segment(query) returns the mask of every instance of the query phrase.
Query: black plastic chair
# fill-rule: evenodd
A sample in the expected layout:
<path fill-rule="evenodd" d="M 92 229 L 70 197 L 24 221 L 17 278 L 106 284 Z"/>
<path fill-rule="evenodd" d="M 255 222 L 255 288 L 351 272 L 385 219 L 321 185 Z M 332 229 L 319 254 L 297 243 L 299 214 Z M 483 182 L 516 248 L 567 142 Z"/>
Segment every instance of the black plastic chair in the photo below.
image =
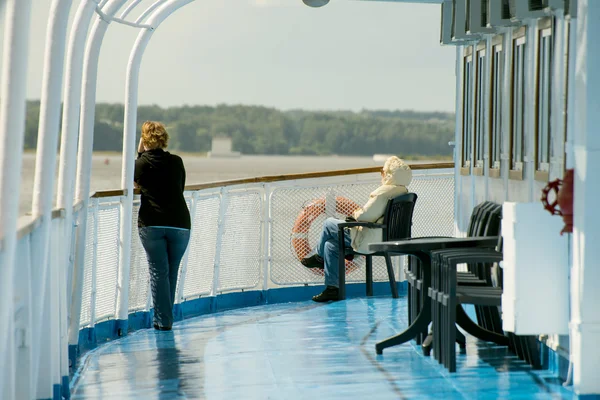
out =
<path fill-rule="evenodd" d="M 517 335 L 503 332 L 497 308 L 501 305 L 502 287 L 502 269 L 498 270 L 499 277 L 497 286 L 492 284 L 490 278 L 492 265 L 502 260 L 502 237 L 499 236 L 497 246 L 493 248 L 439 250 L 432 255 L 432 266 L 434 278 L 432 284 L 432 292 L 438 292 L 437 296 L 432 296 L 432 309 L 434 325 L 434 346 L 437 360 L 448 368 L 449 372 L 456 372 L 455 350 L 453 333 L 456 322 L 470 334 L 482 340 L 508 346 L 518 357 L 537 369 L 542 367 L 540 348 L 535 336 L 525 335 Z M 487 285 L 466 285 L 461 283 L 455 266 L 462 263 L 475 263 L 486 271 L 485 279 L 491 283 Z M 464 311 L 461 304 L 472 304 L 484 310 L 490 310 L 495 312 L 483 315 L 483 320 L 486 324 L 475 324 Z"/>
<path fill-rule="evenodd" d="M 345 245 L 345 227 L 364 227 L 373 229 L 378 228 L 382 229 L 382 241 L 390 241 L 406 239 L 411 237 L 412 219 L 415 204 L 418 196 L 414 193 L 407 193 L 388 200 L 382 224 L 367 222 L 347 222 L 339 224 L 339 258 L 338 262 L 339 274 L 339 300 L 345 300 L 345 262 L 347 256 L 361 255 L 366 257 L 366 296 L 373 296 L 372 259 L 373 256 L 381 256 L 385 257 L 386 265 L 393 298 L 398 298 L 398 292 L 392 264 L 391 257 L 388 253 L 381 252 L 365 254 L 354 251 L 351 247 L 347 248 Z"/>

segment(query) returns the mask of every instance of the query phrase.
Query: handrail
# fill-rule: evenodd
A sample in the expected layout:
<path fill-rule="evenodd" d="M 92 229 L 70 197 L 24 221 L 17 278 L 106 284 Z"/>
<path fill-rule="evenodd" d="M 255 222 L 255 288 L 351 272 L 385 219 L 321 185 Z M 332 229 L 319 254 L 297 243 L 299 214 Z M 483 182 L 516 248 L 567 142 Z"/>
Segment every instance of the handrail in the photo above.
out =
<path fill-rule="evenodd" d="M 17 240 L 19 240 L 31 233 L 41 224 L 42 217 L 40 216 L 34 218 L 31 214 L 27 214 L 19 217 L 17 224 Z M 64 218 L 66 213 L 64 208 L 54 208 L 51 213 L 51 220 L 60 218 Z M 82 202 L 78 202 L 74 207 L 74 212 L 77 212 L 81 208 Z M 3 239 L 0 237 L 0 252 L 2 249 L 2 243 Z"/>
<path fill-rule="evenodd" d="M 264 183 L 291 180 L 307 179 L 338 176 L 362 174 L 380 172 L 381 166 L 375 167 L 367 167 L 351 169 L 304 173 L 266 176 L 220 181 L 210 182 L 185 186 L 185 191 L 195 191 L 213 188 L 255 183 Z M 441 162 L 437 163 L 417 164 L 409 164 L 412 170 L 447 169 L 452 169 L 455 165 L 451 162 Z M 121 189 L 98 191 L 91 195 L 91 198 L 100 198 L 121 196 L 125 195 L 125 190 Z M 136 189 L 134 193 L 139 194 L 139 189 Z"/>

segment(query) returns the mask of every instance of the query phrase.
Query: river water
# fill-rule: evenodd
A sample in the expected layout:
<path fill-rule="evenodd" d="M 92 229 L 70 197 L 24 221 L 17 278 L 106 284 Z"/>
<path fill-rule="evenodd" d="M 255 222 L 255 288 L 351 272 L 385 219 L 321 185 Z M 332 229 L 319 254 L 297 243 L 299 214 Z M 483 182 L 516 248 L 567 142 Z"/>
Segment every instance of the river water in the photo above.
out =
<path fill-rule="evenodd" d="M 375 162 L 372 157 L 352 157 L 330 156 L 323 157 L 309 156 L 250 156 L 244 155 L 237 158 L 209 158 L 184 154 L 182 157 L 186 168 L 188 185 L 216 181 L 258 176 L 287 174 L 345 169 L 378 166 L 382 162 Z M 119 189 L 121 185 L 121 170 L 122 160 L 120 154 L 93 154 L 91 192 L 113 189 Z M 31 153 L 24 154 L 20 195 L 20 216 L 30 212 L 31 208 L 35 167 L 35 154 Z"/>

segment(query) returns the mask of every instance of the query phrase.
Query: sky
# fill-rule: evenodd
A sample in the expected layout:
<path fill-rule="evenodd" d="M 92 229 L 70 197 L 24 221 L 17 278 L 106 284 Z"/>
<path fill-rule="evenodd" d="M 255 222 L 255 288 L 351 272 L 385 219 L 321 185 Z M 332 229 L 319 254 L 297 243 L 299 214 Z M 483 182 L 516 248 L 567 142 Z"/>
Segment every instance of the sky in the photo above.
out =
<path fill-rule="evenodd" d="M 307 7 L 299 0 L 198 0 L 177 11 L 157 29 L 146 51 L 141 68 L 139 99 L 140 104 L 157 104 L 162 106 L 234 104 L 261 105 L 285 110 L 298 108 L 316 110 L 406 109 L 422 111 L 454 111 L 455 95 L 455 50 L 453 46 L 442 47 L 439 43 L 440 5 L 332 0 L 328 6 L 316 9 Z M 101 53 L 97 92 L 97 102 L 123 103 L 127 61 L 138 30 L 127 26 L 112 24 L 105 39 Z M 40 98 L 44 45 L 50 0 L 33 0 L 28 99 Z M 155 0 L 144 0 L 129 19 L 133 19 Z M 71 20 L 80 2 L 73 1 Z"/>

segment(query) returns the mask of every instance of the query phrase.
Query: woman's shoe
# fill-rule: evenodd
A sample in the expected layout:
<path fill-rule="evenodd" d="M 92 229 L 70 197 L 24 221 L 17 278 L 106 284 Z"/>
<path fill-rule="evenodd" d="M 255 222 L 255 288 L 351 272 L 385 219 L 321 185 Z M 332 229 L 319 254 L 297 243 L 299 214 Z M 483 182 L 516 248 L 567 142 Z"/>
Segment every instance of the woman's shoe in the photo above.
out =
<path fill-rule="evenodd" d="M 338 300 L 339 290 L 337 287 L 327 286 L 325 290 L 320 294 L 313 297 L 312 300 L 316 302 L 321 302 L 336 301 Z"/>
<path fill-rule="evenodd" d="M 172 330 L 172 327 L 162 327 L 155 323 L 154 326 L 153 324 L 155 330 L 165 331 L 169 331 Z"/>
<path fill-rule="evenodd" d="M 301 261 L 302 265 L 303 265 L 308 268 L 324 268 L 324 259 L 317 254 L 314 254 L 314 255 L 307 258 L 302 259 Z"/>

